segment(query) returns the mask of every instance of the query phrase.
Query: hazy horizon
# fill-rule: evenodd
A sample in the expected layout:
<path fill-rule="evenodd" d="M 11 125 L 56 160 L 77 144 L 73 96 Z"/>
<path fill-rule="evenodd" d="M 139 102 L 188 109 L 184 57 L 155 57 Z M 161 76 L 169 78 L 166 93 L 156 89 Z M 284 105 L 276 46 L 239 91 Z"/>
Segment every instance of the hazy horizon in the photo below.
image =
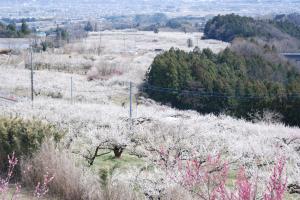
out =
<path fill-rule="evenodd" d="M 236 13 L 241 15 L 254 16 L 260 16 L 274 14 L 300 12 L 300 0 L 279 0 L 275 1 L 267 0 L 202 0 L 167 0 L 163 1 L 157 0 L 71 0 L 14 0 L 10 1 L 4 0 L 0 0 L 0 18 L 26 18 L 30 17 L 37 18 L 54 18 L 61 19 L 70 18 L 68 19 L 77 18 L 85 19 L 90 18 L 98 18 L 110 16 L 127 16 L 139 14 L 144 14 L 163 13 L 171 17 L 178 16 L 202 16 L 232 13 Z"/>

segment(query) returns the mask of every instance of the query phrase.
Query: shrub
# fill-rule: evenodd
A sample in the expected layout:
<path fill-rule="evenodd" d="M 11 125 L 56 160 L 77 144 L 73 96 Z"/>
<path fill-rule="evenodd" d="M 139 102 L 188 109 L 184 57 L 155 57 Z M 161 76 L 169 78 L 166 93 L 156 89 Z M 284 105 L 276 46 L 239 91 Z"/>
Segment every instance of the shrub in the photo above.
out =
<path fill-rule="evenodd" d="M 116 64 L 112 63 L 104 62 L 99 62 L 101 63 L 97 63 L 95 66 L 91 67 L 87 74 L 87 78 L 89 81 L 97 79 L 106 78 L 108 78 L 114 75 L 118 75 L 117 76 L 121 75 L 127 70 L 122 67 L 118 67 Z"/>
<path fill-rule="evenodd" d="M 45 173 L 55 174 L 55 178 L 51 184 L 49 188 L 49 193 L 55 195 L 61 199 L 70 200 L 79 200 L 83 199 L 94 200 L 102 199 L 102 194 L 100 181 L 98 177 L 93 175 L 89 169 L 83 166 L 76 162 L 75 158 L 68 151 L 61 148 L 56 147 L 55 143 L 51 141 L 47 141 L 43 143 L 39 151 L 35 153 L 33 157 L 29 159 L 23 161 L 21 165 L 22 172 L 22 180 L 25 185 L 32 187 L 37 182 L 41 182 L 43 179 Z"/>
<path fill-rule="evenodd" d="M 40 43 L 42 50 L 43 51 L 47 51 L 48 48 L 53 48 L 53 43 L 49 41 L 44 41 Z"/>
<path fill-rule="evenodd" d="M 3 200 L 6 200 L 8 195 L 9 185 L 11 180 L 13 176 L 15 166 L 18 164 L 18 159 L 16 158 L 14 153 L 13 152 L 12 156 L 8 155 L 8 171 L 5 177 L 3 178 L 0 177 L 0 198 L 1 196 Z M 16 185 L 16 190 L 12 195 L 12 199 L 16 196 L 20 189 L 20 186 L 18 185 Z"/>
<path fill-rule="evenodd" d="M 16 157 L 20 158 L 24 156 L 29 156 L 37 150 L 45 139 L 46 138 L 54 138 L 55 141 L 59 141 L 62 135 L 58 130 L 56 130 L 54 126 L 35 120 L 26 120 L 19 118 L 14 118 L 0 117 L 0 171 L 6 171 L 7 161 L 5 156 L 15 151 Z"/>
<path fill-rule="evenodd" d="M 250 117 L 254 123 L 265 122 L 263 123 L 272 124 L 280 123 L 283 117 L 281 114 L 277 113 L 267 110 L 263 110 L 262 112 L 256 113 Z"/>
<path fill-rule="evenodd" d="M 63 94 L 60 92 L 54 91 L 56 92 L 50 92 L 46 95 L 49 97 L 56 99 L 62 99 L 63 98 Z"/>
<path fill-rule="evenodd" d="M 11 178 L 12 180 L 14 174 L 14 170 L 19 161 L 18 160 L 15 155 L 15 153 L 12 153 L 12 156 L 8 155 L 8 171 L 5 177 L 3 178 L 0 177 L 0 197 L 4 200 L 12 199 L 14 200 L 18 199 L 18 195 L 22 186 L 17 183 L 16 188 L 14 192 L 11 193 L 13 194 L 9 194 L 9 186 L 11 183 Z M 33 194 L 37 199 L 41 198 L 47 194 L 49 185 L 53 180 L 54 176 L 49 175 L 48 171 L 44 176 L 43 182 L 42 185 L 39 181 L 37 185 L 36 184 L 35 190 Z"/>

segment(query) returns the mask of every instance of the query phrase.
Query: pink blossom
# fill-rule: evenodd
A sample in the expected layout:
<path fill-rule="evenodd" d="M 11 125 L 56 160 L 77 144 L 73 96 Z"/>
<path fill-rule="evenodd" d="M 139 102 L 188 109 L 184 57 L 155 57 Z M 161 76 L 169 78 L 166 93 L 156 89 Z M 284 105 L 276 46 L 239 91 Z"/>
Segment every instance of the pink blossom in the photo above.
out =
<path fill-rule="evenodd" d="M 282 200 L 284 196 L 284 193 L 286 189 L 287 185 L 287 179 L 286 175 L 284 178 L 284 172 L 285 162 L 286 162 L 284 158 L 281 158 L 276 164 L 273 169 L 273 172 L 270 178 L 267 188 L 267 190 L 264 195 L 264 200 Z"/>

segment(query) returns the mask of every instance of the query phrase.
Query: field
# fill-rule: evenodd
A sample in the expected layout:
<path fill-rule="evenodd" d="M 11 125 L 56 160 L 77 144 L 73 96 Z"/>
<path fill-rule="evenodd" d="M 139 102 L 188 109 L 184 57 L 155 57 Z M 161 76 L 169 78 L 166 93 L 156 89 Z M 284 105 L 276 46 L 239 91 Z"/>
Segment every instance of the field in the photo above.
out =
<path fill-rule="evenodd" d="M 33 62 L 35 67 L 34 76 L 34 85 L 35 97 L 33 105 L 30 100 L 30 70 L 25 68 L 25 64 L 29 62 L 29 52 L 23 51 L 17 55 L 0 55 L 0 96 L 16 100 L 17 102 L 0 100 L 1 115 L 8 116 L 20 116 L 26 118 L 36 118 L 54 124 L 67 131 L 63 144 L 76 155 L 86 155 L 89 150 L 91 151 L 105 139 L 116 141 L 127 146 L 122 159 L 117 161 L 110 154 L 96 159 L 92 169 L 98 174 L 112 170 L 112 179 L 124 182 L 139 188 L 145 194 L 157 196 L 160 191 L 171 185 L 160 169 L 149 169 L 144 173 L 138 173 L 143 168 L 151 166 L 158 155 L 147 150 L 151 148 L 173 149 L 175 145 L 204 159 L 208 155 L 220 155 L 228 161 L 232 170 L 237 170 L 241 165 L 246 167 L 246 172 L 252 175 L 256 173 L 260 180 L 267 180 L 275 160 L 285 156 L 287 160 L 287 169 L 288 183 L 300 184 L 300 151 L 300 129 L 295 127 L 287 127 L 280 123 L 269 121 L 267 115 L 265 120 L 255 123 L 226 116 L 202 115 L 193 111 L 180 111 L 139 96 L 138 88 L 142 83 L 148 68 L 155 56 L 162 51 L 174 47 L 189 51 L 194 49 L 187 47 L 187 39 L 192 38 L 194 45 L 200 48 L 211 48 L 215 53 L 223 49 L 229 44 L 213 40 L 201 40 L 202 33 L 177 33 L 161 32 L 157 34 L 150 32 L 118 31 L 106 31 L 101 33 L 91 33 L 87 39 L 73 43 L 68 44 L 62 48 L 40 53 L 34 53 Z M 135 138 L 142 138 L 143 143 L 138 147 L 132 145 L 126 132 L 133 129 Z M 132 91 L 133 95 L 132 124 L 129 119 L 129 82 L 133 83 Z M 267 186 L 262 184 L 261 191 Z M 289 199 L 298 199 L 290 195 Z"/>
<path fill-rule="evenodd" d="M 194 49 L 187 47 L 187 39 L 190 38 L 194 40 L 194 45 L 198 44 L 200 48 L 205 48 L 209 47 L 215 51 L 219 51 L 225 48 L 228 44 L 212 40 L 200 40 L 202 34 L 189 34 L 163 32 L 156 34 L 149 32 L 127 32 L 116 31 L 112 32 L 107 32 L 97 33 L 93 33 L 85 40 L 79 42 L 68 44 L 63 48 L 43 53 L 35 53 L 33 56 L 33 62 L 36 69 L 34 78 L 35 90 L 39 97 L 46 97 L 54 93 L 61 93 L 64 100 L 70 99 L 70 78 L 73 77 L 75 99 L 91 101 L 107 101 L 107 98 L 111 98 L 114 102 L 128 97 L 126 90 L 128 86 L 128 82 L 132 82 L 136 85 L 142 84 L 145 74 L 155 56 L 163 50 L 167 50 L 173 47 L 189 51 Z M 29 53 L 25 51 L 20 55 L 1 56 L 0 59 L 3 73 L 1 75 L 1 93 L 15 94 L 19 97 L 30 97 L 30 71 L 24 68 L 25 63 L 29 63 Z M 102 80 L 88 81 L 88 78 L 94 78 Z M 118 93 L 124 93 L 127 97 L 120 97 Z M 83 92 L 98 91 L 87 94 Z M 11 78 L 7 79 L 8 75 Z"/>
<path fill-rule="evenodd" d="M 9 38 L 0 38 L 0 50 L 3 49 L 25 49 L 29 47 L 29 40 L 27 39 L 21 39 L 17 38 L 19 39 Z"/>

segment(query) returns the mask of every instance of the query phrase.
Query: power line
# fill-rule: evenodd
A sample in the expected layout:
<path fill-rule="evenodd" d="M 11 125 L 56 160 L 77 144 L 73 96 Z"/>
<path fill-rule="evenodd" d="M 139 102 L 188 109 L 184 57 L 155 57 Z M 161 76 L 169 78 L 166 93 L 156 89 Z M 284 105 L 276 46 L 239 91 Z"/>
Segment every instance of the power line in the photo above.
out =
<path fill-rule="evenodd" d="M 96 90 L 85 90 L 87 91 L 83 90 L 75 90 L 73 89 L 74 92 L 79 93 L 101 93 L 106 92 L 117 91 L 121 91 L 125 92 L 123 91 L 128 90 L 128 86 L 127 88 L 113 89 Z"/>
<path fill-rule="evenodd" d="M 209 97 L 222 98 L 226 98 L 245 99 L 259 99 L 276 98 L 280 98 L 284 97 L 291 98 L 300 98 L 300 93 L 296 93 L 290 94 L 286 93 L 282 93 L 275 95 L 270 96 L 270 95 L 259 96 L 247 95 L 242 96 L 238 95 L 232 95 L 224 93 L 214 92 L 201 92 L 186 90 L 179 90 L 171 88 L 166 88 L 150 85 L 144 85 L 146 86 L 141 86 L 140 89 L 145 90 L 150 90 L 159 92 L 164 93 L 175 94 L 193 96 Z"/>
<path fill-rule="evenodd" d="M 32 79 L 34 79 L 33 75 L 34 77 L 33 66 L 33 57 L 32 53 L 33 55 L 33 49 L 31 45 L 30 52 L 30 57 L 31 73 L 31 97 L 32 105 L 33 107 L 34 95 L 34 80 Z"/>
<path fill-rule="evenodd" d="M 143 85 L 141 86 L 137 84 L 135 84 L 131 82 L 132 86 L 134 86 L 140 89 L 141 90 L 150 90 L 159 92 L 164 93 L 172 94 L 176 94 L 188 96 L 212 97 L 219 98 L 225 98 L 246 99 L 256 99 L 277 98 L 281 98 L 285 97 L 290 98 L 300 98 L 300 92 L 298 93 L 293 93 L 291 94 L 283 92 L 284 93 L 277 94 L 260 96 L 248 95 L 240 96 L 242 95 L 235 95 L 217 92 L 203 92 L 187 90 L 180 90 L 172 88 L 168 88 L 150 85 L 150 84 Z M 97 90 L 91 91 L 79 91 L 77 92 L 87 93 L 92 92 L 90 93 L 95 93 L 107 91 L 116 91 L 120 89 L 108 89 L 110 90 L 106 90 L 98 91 Z M 130 82 L 123 81 L 122 84 L 127 85 L 125 84 L 130 84 Z M 125 88 L 123 89 L 127 89 L 129 88 Z"/>

